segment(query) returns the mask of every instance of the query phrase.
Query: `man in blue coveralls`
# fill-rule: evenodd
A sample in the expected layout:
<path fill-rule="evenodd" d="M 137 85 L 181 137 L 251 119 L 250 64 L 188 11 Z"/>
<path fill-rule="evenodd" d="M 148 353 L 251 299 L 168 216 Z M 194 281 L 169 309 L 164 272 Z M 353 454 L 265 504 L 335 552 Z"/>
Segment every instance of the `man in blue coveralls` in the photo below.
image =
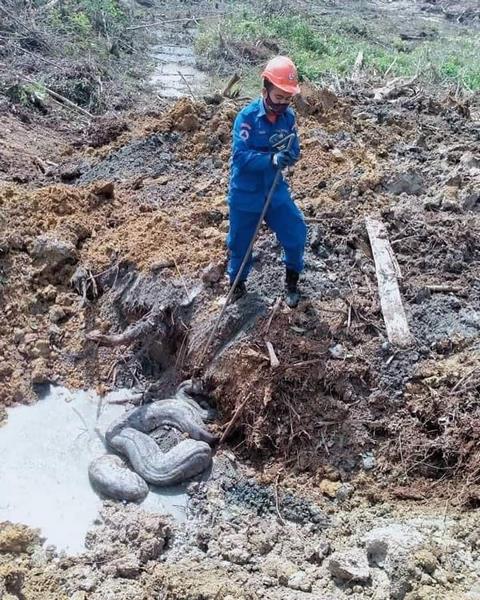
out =
<path fill-rule="evenodd" d="M 300 150 L 293 110 L 289 106 L 294 95 L 299 93 L 297 70 L 290 58 L 278 56 L 270 60 L 262 74 L 263 82 L 262 95 L 239 112 L 234 123 L 233 132 L 230 183 L 228 199 L 229 209 L 229 231 L 227 241 L 229 252 L 228 274 L 232 285 L 237 275 L 255 230 L 265 201 L 278 170 L 294 165 L 300 157 Z M 297 306 L 300 297 L 297 286 L 299 275 L 304 265 L 303 258 L 307 231 L 303 215 L 292 199 L 288 185 L 282 176 L 275 190 L 264 220 L 274 233 L 283 248 L 286 271 L 286 303 L 292 307 Z M 250 255 L 234 293 L 235 301 L 247 293 L 245 282 L 252 266 L 252 259 Z M 293 137 L 289 150 L 279 142 L 291 133 Z"/>

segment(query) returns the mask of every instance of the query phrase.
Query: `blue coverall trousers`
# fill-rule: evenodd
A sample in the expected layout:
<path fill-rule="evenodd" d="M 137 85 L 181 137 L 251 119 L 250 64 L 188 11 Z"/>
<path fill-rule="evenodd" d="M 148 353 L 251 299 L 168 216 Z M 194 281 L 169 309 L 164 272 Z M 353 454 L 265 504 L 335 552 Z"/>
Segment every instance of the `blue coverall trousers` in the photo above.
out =
<path fill-rule="evenodd" d="M 307 234 L 307 230 L 303 215 L 294 202 L 290 200 L 277 205 L 270 206 L 265 217 L 265 221 L 268 226 L 275 234 L 283 249 L 285 266 L 299 273 L 303 270 L 304 264 L 303 257 Z M 237 209 L 230 206 L 230 226 L 227 239 L 227 243 L 230 253 L 228 267 L 228 274 L 232 284 L 238 272 L 255 230 L 260 214 L 256 212 L 251 212 Z M 252 266 L 252 259 L 251 254 L 242 273 L 241 280 L 246 280 Z"/>

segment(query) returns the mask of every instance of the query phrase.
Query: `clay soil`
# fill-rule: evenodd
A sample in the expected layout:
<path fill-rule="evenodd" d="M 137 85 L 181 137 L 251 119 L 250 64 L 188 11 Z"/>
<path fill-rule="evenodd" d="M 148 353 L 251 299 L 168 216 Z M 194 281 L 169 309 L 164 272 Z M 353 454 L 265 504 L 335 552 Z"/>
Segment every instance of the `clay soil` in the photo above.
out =
<path fill-rule="evenodd" d="M 87 128 L 30 112 L 27 123 L 3 105 L 0 191 L 0 409 L 36 401 L 38 391 L 50 382 L 105 392 L 119 386 L 137 387 L 149 399 L 170 390 L 202 363 L 203 380 L 220 413 L 215 427 L 220 434 L 235 415 L 235 423 L 218 459 L 236 464 L 230 487 L 219 480 L 192 489 L 192 515 L 208 529 L 214 521 L 216 544 L 196 531 L 171 534 L 168 524 L 132 508 L 126 519 L 142 533 L 117 532 L 119 515 L 108 504 L 101 533 L 91 533 L 89 551 L 79 562 L 42 549 L 37 534 L 21 527 L 3 528 L 0 538 L 0 597 L 33 599 L 240 598 L 470 598 L 479 546 L 472 526 L 480 505 L 480 154 L 480 101 L 478 96 L 428 92 L 420 87 L 407 88 L 394 100 L 373 101 L 372 90 L 379 82 L 350 83 L 341 94 L 306 85 L 298 112 L 303 157 L 288 180 L 309 224 L 309 235 L 300 306 L 292 311 L 282 301 L 283 270 L 279 246 L 266 228 L 260 232 L 248 296 L 228 309 L 211 349 L 204 346 L 226 294 L 225 262 L 228 213 L 226 202 L 231 125 L 241 103 L 226 99 L 218 104 L 183 99 L 163 109 L 142 109 L 98 119 Z M 381 519 L 406 522 L 408 516 L 432 510 L 428 550 L 446 575 L 438 582 L 425 558 L 416 560 L 403 597 L 379 582 L 367 591 L 352 582 L 335 586 L 325 568 L 319 566 L 316 585 L 291 584 L 298 569 L 314 580 L 309 564 L 321 564 L 338 540 L 353 540 L 357 525 L 367 530 Z M 366 215 L 383 220 L 399 267 L 401 292 L 414 341 L 409 349 L 399 349 L 388 342 L 379 300 L 375 267 L 365 226 Z M 324 537 L 310 512 L 295 530 L 278 503 L 279 485 L 341 521 Z M 162 331 L 118 348 L 104 347 L 87 334 L 119 334 L 153 313 Z M 306 540 L 317 537 L 331 545 L 320 558 L 297 557 Z M 222 512 L 233 500 L 249 510 L 236 522 Z M 452 520 L 435 539 L 433 522 L 448 514 Z M 251 528 L 274 540 L 268 550 L 251 533 Z M 273 369 L 265 342 L 271 342 L 280 365 Z M 264 502 L 271 522 L 251 512 Z M 273 551 L 282 565 L 271 566 L 264 557 Z M 463 551 L 462 567 L 447 558 Z M 267 501 L 255 486 L 270 490 Z M 237 535 L 228 545 L 217 541 Z M 113 544 L 110 554 L 102 536 Z"/>

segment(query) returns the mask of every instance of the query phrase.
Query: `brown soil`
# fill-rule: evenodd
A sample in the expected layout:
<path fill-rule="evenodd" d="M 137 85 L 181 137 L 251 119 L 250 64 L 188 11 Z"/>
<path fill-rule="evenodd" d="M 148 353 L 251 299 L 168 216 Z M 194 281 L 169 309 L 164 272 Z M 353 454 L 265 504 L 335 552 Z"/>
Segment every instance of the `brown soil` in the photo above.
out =
<path fill-rule="evenodd" d="M 37 386 L 52 382 L 79 388 L 96 387 L 101 394 L 114 387 L 136 385 L 155 397 L 190 375 L 207 349 L 204 379 L 220 411 L 216 427 L 220 434 L 236 414 L 234 428 L 218 457 L 228 456 L 227 446 L 252 467 L 246 487 L 240 474 L 227 490 L 215 478 L 192 499 L 205 509 L 204 532 L 178 533 L 180 550 L 168 546 L 170 531 L 161 520 L 137 513 L 137 508 L 106 507 L 102 525 L 91 534 L 88 552 L 77 560 L 41 550 L 38 533 L 4 523 L 0 528 L 0 597 L 87 600 L 159 598 L 277 598 L 298 600 L 306 594 L 287 585 L 290 576 L 305 569 L 319 598 L 388 598 L 380 579 L 363 591 L 351 583 L 336 585 L 315 550 L 305 558 L 306 541 L 326 541 L 309 522 L 297 531 L 284 522 L 283 491 L 287 488 L 319 503 L 338 520 L 325 538 L 337 550 L 348 544 L 358 527 L 362 534 L 390 513 L 436 512 L 427 537 L 436 539 L 429 549 L 441 567 L 442 579 L 434 580 L 424 557 L 408 567 L 413 590 L 407 600 L 461 598 L 474 586 L 479 554 L 474 520 L 480 503 L 480 301 L 478 97 L 432 96 L 420 89 L 408 90 L 394 101 L 372 101 L 372 87 L 351 83 L 343 96 L 308 86 L 298 108 L 303 160 L 289 177 L 294 194 L 310 225 L 301 305 L 294 311 L 274 300 L 282 295 L 283 275 L 279 247 L 265 228 L 256 243 L 257 261 L 249 282 L 249 295 L 227 311 L 212 348 L 204 347 L 226 293 L 224 241 L 228 225 L 226 202 L 231 124 L 241 104 L 226 99 L 218 106 L 184 99 L 162 110 L 146 110 L 96 119 L 87 129 L 25 108 L 19 113 L 1 108 L 6 142 L 0 150 L 0 420 L 7 406 L 36 401 Z M 383 219 L 402 274 L 400 287 L 415 344 L 405 351 L 388 343 L 378 296 L 376 276 L 364 220 L 368 214 Z M 88 332 L 122 333 L 128 326 L 151 314 L 162 321 L 158 331 L 123 348 L 105 348 L 87 339 Z M 254 536 L 266 523 L 258 518 L 265 499 L 261 485 L 271 484 L 269 505 L 273 510 L 272 548 Z M 227 495 L 259 510 L 255 518 L 231 510 Z M 280 364 L 272 369 L 266 342 L 271 342 Z M 446 515 L 460 508 L 450 524 L 446 548 Z M 281 566 L 266 559 L 272 549 Z M 227 549 L 223 539 L 240 534 Z"/>

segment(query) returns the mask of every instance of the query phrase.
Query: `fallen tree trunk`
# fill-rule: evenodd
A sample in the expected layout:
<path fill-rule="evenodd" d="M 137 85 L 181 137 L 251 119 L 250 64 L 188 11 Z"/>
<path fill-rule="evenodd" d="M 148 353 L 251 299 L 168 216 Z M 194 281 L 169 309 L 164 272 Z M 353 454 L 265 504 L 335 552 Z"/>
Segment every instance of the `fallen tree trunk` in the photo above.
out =
<path fill-rule="evenodd" d="M 399 267 L 388 239 L 385 227 L 382 222 L 366 217 L 366 226 L 370 241 L 375 264 L 381 306 L 389 341 L 393 344 L 400 347 L 409 347 L 413 341 L 409 328 L 401 298 L 397 277 L 401 276 Z"/>

